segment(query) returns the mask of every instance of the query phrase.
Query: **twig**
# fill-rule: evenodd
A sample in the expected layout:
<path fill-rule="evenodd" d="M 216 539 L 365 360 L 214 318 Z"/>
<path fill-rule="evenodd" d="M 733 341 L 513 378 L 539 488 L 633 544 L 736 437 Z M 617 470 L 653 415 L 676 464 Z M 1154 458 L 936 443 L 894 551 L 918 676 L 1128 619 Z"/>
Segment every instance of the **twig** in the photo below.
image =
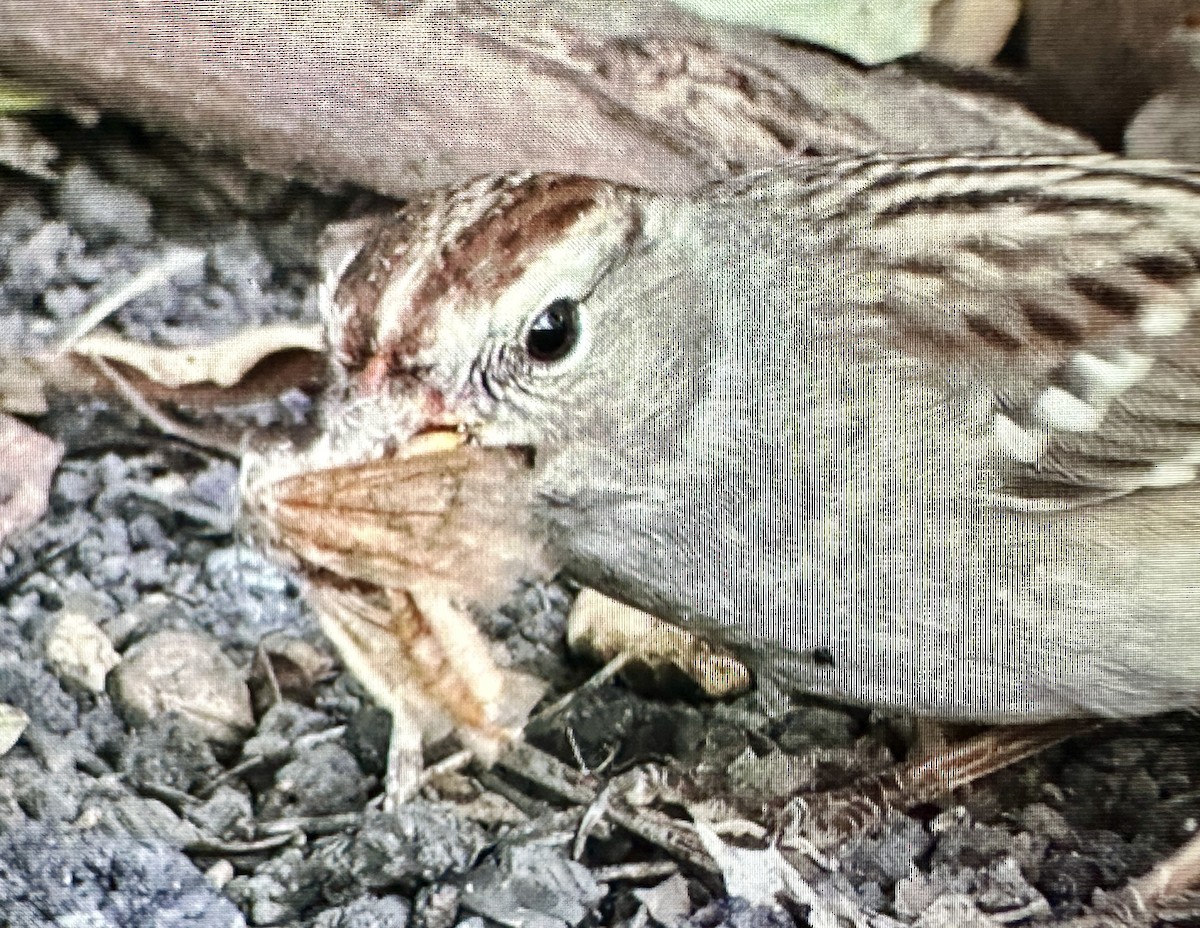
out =
<path fill-rule="evenodd" d="M 631 662 L 634 656 L 632 652 L 623 652 L 609 661 L 579 686 L 573 689 L 554 702 L 542 709 L 530 718 L 530 722 L 544 720 L 558 714 L 580 695 L 590 691 L 607 682 Z"/>
<path fill-rule="evenodd" d="M 187 248 L 174 248 L 159 261 L 143 269 L 123 285 L 98 299 L 67 331 L 59 341 L 54 353 L 57 357 L 69 352 L 77 342 L 125 305 L 184 272 L 197 269 L 207 258 L 207 253 L 203 250 Z"/>
<path fill-rule="evenodd" d="M 672 861 L 657 861 L 655 862 L 640 862 L 614 865 L 592 869 L 592 875 L 595 880 L 602 883 L 621 881 L 628 882 L 641 882 L 666 878 L 678 873 L 679 869 L 677 864 Z"/>
<path fill-rule="evenodd" d="M 184 849 L 190 853 L 210 855 L 230 856 L 250 854 L 273 850 L 290 844 L 297 836 L 298 832 L 285 833 L 255 841 L 244 842 L 234 841 L 224 841 L 211 836 L 205 836 L 186 845 Z"/>
<path fill-rule="evenodd" d="M 282 834 L 292 835 L 298 832 L 307 834 L 324 835 L 333 834 L 353 828 L 361 823 L 362 815 L 359 811 L 321 816 L 300 816 L 261 822 L 257 824 L 256 831 L 265 836 L 274 836 Z"/>

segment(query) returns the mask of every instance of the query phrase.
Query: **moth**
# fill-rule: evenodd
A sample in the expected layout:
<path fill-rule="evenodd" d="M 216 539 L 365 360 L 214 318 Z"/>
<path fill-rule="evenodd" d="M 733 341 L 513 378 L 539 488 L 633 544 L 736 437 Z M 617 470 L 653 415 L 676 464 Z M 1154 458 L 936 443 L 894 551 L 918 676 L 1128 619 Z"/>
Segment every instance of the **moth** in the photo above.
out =
<path fill-rule="evenodd" d="M 393 714 L 386 795 L 390 806 L 403 801 L 419 786 L 423 744 L 456 732 L 466 748 L 484 762 L 491 762 L 518 734 L 545 689 L 540 680 L 505 665 L 506 656 L 479 631 L 470 611 L 502 601 L 518 578 L 548 573 L 538 530 L 528 516 L 529 462 L 521 449 L 474 447 L 450 430 L 427 432 L 400 443 L 384 443 L 377 456 L 344 460 L 348 453 L 334 430 L 309 450 L 279 449 L 244 461 L 241 518 L 256 542 L 299 574 L 325 634 L 337 648 L 347 668 L 375 700 Z"/>

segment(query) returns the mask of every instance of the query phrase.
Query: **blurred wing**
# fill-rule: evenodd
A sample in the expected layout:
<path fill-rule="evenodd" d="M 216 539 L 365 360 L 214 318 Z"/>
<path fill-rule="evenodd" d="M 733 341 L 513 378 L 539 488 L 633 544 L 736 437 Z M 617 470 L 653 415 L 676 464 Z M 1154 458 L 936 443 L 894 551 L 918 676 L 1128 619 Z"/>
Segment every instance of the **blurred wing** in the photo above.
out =
<path fill-rule="evenodd" d="M 823 227 L 842 239 L 829 246 L 860 257 L 854 262 L 859 311 L 883 320 L 899 351 L 909 355 L 941 354 L 952 374 L 971 373 L 994 393 L 994 432 L 1007 501 L 1013 506 L 1049 508 L 1193 481 L 1200 465 L 1200 189 L 1200 173 L 1177 165 L 1084 156 L 1061 158 L 994 157 L 860 162 L 827 172 L 810 193 Z"/>

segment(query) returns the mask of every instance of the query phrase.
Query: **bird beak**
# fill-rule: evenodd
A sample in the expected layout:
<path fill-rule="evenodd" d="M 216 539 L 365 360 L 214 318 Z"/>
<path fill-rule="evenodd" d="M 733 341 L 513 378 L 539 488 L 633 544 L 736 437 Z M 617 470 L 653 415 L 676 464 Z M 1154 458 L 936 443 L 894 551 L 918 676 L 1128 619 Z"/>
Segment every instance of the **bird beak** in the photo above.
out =
<path fill-rule="evenodd" d="M 411 439 L 399 449 L 399 456 L 404 458 L 453 450 L 467 443 L 469 438 L 469 433 L 465 424 L 449 425 L 436 424 L 424 427 L 416 432 Z"/>

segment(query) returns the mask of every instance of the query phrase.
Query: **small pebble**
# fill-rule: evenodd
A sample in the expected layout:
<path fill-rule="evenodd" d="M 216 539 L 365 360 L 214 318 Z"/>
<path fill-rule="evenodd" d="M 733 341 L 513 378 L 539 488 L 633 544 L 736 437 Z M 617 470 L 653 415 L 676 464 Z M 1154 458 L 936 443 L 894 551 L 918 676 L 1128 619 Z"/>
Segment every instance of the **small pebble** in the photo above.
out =
<path fill-rule="evenodd" d="M 85 164 L 77 164 L 64 172 L 57 193 L 57 202 L 63 217 L 93 245 L 104 246 L 120 241 L 136 244 L 148 244 L 153 238 L 152 218 L 154 209 L 145 198 L 130 188 L 109 183 Z"/>
<path fill-rule="evenodd" d="M 396 896 L 389 895 L 380 897 L 365 897 L 354 900 L 345 906 L 329 909 L 319 915 L 313 922 L 313 928 L 406 928 L 410 914 L 410 906 L 407 901 Z"/>
<path fill-rule="evenodd" d="M 199 840 L 200 832 L 194 825 L 183 820 L 161 801 L 137 796 L 126 796 L 113 801 L 106 800 L 101 806 L 99 828 L 116 835 L 128 835 L 134 838 L 179 849 L 185 848 Z"/>
<path fill-rule="evenodd" d="M 505 925 L 526 924 L 550 925 L 556 922 L 574 927 L 581 924 L 599 903 L 605 894 L 588 869 L 567 857 L 562 851 L 545 845 L 531 844 L 505 847 L 472 872 L 465 884 L 462 899 L 462 907 Z"/>
<path fill-rule="evenodd" d="M 205 878 L 213 888 L 219 891 L 224 888 L 235 875 L 235 871 L 233 865 L 228 860 L 222 859 L 212 865 L 205 873 Z"/>
<path fill-rule="evenodd" d="M 239 743 L 254 726 L 249 690 L 240 672 L 211 637 L 193 632 L 166 630 L 154 634 L 132 646 L 110 676 L 110 694 L 132 725 L 142 725 L 165 712 L 176 712 L 211 740 L 222 743 Z"/>
<path fill-rule="evenodd" d="M 191 809 L 188 818 L 209 835 L 222 840 L 248 840 L 253 836 L 254 811 L 249 797 L 230 786 L 222 785 L 203 803 Z"/>
<path fill-rule="evenodd" d="M 368 888 L 408 887 L 437 881 L 449 875 L 467 872 L 490 842 L 487 835 L 477 824 L 458 817 L 452 807 L 418 799 L 404 805 L 393 813 L 366 812 L 351 852 L 352 875 Z"/>
<path fill-rule="evenodd" d="M 103 693 L 107 674 L 122 660 L 92 615 L 81 610 L 64 608 L 50 623 L 44 647 L 47 663 L 60 680 L 70 685 L 75 685 L 94 693 Z"/>
<path fill-rule="evenodd" d="M 274 786 L 262 800 L 260 812 L 266 819 L 296 816 L 323 816 L 356 811 L 366 802 L 368 782 L 351 753 L 339 744 L 323 744 L 301 753 L 277 772 Z"/>
<path fill-rule="evenodd" d="M 153 719 L 130 734 L 126 740 L 119 761 L 119 768 L 126 783 L 137 792 L 153 795 L 156 790 L 166 789 L 179 793 L 192 793 L 205 786 L 221 771 L 210 747 L 196 728 L 174 714 L 167 714 Z"/>

